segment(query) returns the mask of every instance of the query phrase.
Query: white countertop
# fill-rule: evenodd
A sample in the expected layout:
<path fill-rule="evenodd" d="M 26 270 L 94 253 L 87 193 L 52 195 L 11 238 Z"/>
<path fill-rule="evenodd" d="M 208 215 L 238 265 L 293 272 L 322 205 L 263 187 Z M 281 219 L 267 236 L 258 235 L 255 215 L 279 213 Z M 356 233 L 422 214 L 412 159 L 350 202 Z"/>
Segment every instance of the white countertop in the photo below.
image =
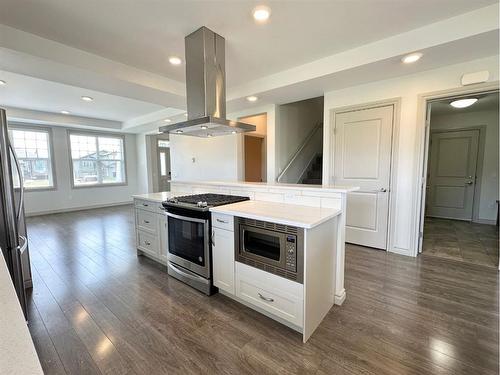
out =
<path fill-rule="evenodd" d="M 156 202 L 162 202 L 175 195 L 170 192 L 159 192 L 155 193 L 150 193 L 133 195 L 132 197 L 134 198 L 146 200 Z"/>
<path fill-rule="evenodd" d="M 268 182 L 256 182 L 234 181 L 191 181 L 171 180 L 170 183 L 197 185 L 202 185 L 223 186 L 245 188 L 245 187 L 256 188 L 271 188 L 280 189 L 303 190 L 344 193 L 359 190 L 359 187 L 348 186 L 326 185 L 291 184 Z"/>
<path fill-rule="evenodd" d="M 8 270 L 1 249 L 0 251 L 0 304 L 1 308 L 0 319 L 0 373 L 3 375 L 16 375 L 20 374 L 27 375 L 43 374 L 41 366 L 31 337 Z"/>
<path fill-rule="evenodd" d="M 280 203 L 251 200 L 212 208 L 209 211 L 235 216 L 271 222 L 279 224 L 288 225 L 310 229 L 340 214 L 341 210 L 337 209 L 313 207 L 284 203 Z"/>

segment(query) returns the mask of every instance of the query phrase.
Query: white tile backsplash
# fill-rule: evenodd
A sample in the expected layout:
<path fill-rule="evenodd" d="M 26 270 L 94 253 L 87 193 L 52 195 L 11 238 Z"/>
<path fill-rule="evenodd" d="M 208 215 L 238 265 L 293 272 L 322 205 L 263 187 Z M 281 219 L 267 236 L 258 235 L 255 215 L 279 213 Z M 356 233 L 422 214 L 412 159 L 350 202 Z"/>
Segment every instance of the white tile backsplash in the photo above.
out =
<path fill-rule="evenodd" d="M 193 183 L 193 185 L 182 183 L 176 184 L 175 181 L 171 183 L 171 191 L 176 195 L 198 194 L 210 192 L 213 193 L 246 196 L 253 200 L 288 203 L 313 207 L 336 208 L 340 209 L 342 206 L 342 199 L 345 199 L 345 193 L 320 191 L 320 189 L 305 189 L 301 186 L 296 189 L 275 187 L 262 185 L 258 186 L 248 186 L 237 187 L 230 184 L 226 186 L 222 183 L 219 185 L 209 184 L 205 185 L 200 182 Z"/>

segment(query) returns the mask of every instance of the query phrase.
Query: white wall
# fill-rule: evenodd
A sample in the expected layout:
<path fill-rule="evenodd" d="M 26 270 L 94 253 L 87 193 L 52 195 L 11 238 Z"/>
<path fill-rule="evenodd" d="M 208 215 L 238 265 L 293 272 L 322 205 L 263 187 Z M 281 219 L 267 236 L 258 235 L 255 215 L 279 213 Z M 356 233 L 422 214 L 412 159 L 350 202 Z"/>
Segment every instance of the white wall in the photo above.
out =
<path fill-rule="evenodd" d="M 331 145 L 331 132 L 332 128 L 331 109 L 397 98 L 401 98 L 400 121 L 400 128 L 397 143 L 398 148 L 397 161 L 393 168 L 396 175 L 395 185 L 391 187 L 391 196 L 395 203 L 395 210 L 393 218 L 394 226 L 391 230 L 392 239 L 389 250 L 407 255 L 416 255 L 416 238 L 414 229 L 418 219 L 418 209 L 417 205 L 418 183 L 419 153 L 416 148 L 420 141 L 416 136 L 421 134 L 417 126 L 419 95 L 427 93 L 456 88 L 460 87 L 460 78 L 465 73 L 486 70 L 490 70 L 490 81 L 498 81 L 498 57 L 491 57 L 464 63 L 384 81 L 380 81 L 325 93 L 324 142 L 324 163 L 323 176 L 325 184 L 329 182 L 334 173 L 330 158 L 325 156 L 333 154 L 333 145 Z"/>
<path fill-rule="evenodd" d="M 479 222 L 488 222 L 495 223 L 497 212 L 496 200 L 498 199 L 498 191 L 499 157 L 498 153 L 499 149 L 499 115 L 498 111 L 489 110 L 491 111 L 483 111 L 471 112 L 433 116 L 431 110 L 431 130 L 458 129 L 462 129 L 471 127 L 486 126 L 485 134 L 484 153 L 482 162 L 481 189 L 479 199 L 478 216 Z"/>
<path fill-rule="evenodd" d="M 171 134 L 170 139 L 171 161 L 172 180 L 179 180 L 196 181 L 205 180 L 234 181 L 243 180 L 243 156 L 242 135 L 231 135 L 209 138 L 199 138 L 190 136 Z M 274 130 L 275 106 L 265 106 L 229 114 L 226 118 L 234 120 L 254 114 L 267 113 L 267 171 L 268 181 L 273 181 L 275 177 L 275 170 L 274 147 L 275 143 Z"/>
<path fill-rule="evenodd" d="M 87 208 L 131 202 L 132 200 L 131 195 L 138 193 L 137 184 L 136 136 L 131 134 L 125 135 L 125 146 L 128 184 L 124 186 L 83 188 L 71 188 L 70 154 L 68 148 L 67 129 L 60 127 L 51 127 L 52 135 L 53 157 L 55 168 L 56 190 L 38 191 L 26 191 L 25 198 L 25 208 L 27 216 L 47 212 L 54 212 L 82 208 Z M 32 123 L 28 126 L 33 127 Z M 16 126 L 20 125 L 16 122 Z"/>
<path fill-rule="evenodd" d="M 277 117 L 276 138 L 277 143 L 276 145 L 278 169 L 278 174 L 282 172 L 286 165 L 308 135 L 317 124 L 323 121 L 323 97 L 320 97 L 282 105 L 279 106 Z"/>

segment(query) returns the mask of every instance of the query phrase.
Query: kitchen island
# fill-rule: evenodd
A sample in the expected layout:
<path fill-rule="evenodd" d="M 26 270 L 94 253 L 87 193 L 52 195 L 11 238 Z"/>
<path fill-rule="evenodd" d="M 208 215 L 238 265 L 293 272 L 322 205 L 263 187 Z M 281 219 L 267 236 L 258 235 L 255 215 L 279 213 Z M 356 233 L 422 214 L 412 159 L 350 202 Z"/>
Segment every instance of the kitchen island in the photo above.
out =
<path fill-rule="evenodd" d="M 220 292 L 302 333 L 304 342 L 308 339 L 334 304 L 341 305 L 347 296 L 344 288 L 345 212 L 347 193 L 358 189 L 350 187 L 232 182 L 206 181 L 171 181 L 171 192 L 147 194 L 134 196 L 136 211 L 137 247 L 139 252 L 166 264 L 168 251 L 167 223 L 161 202 L 169 197 L 208 193 L 246 196 L 251 200 L 212 208 L 212 221 L 213 282 Z M 243 218 L 255 221 L 298 229 L 303 235 L 303 262 L 299 265 L 300 280 L 290 280 L 235 259 L 235 243 L 239 234 L 236 223 Z"/>

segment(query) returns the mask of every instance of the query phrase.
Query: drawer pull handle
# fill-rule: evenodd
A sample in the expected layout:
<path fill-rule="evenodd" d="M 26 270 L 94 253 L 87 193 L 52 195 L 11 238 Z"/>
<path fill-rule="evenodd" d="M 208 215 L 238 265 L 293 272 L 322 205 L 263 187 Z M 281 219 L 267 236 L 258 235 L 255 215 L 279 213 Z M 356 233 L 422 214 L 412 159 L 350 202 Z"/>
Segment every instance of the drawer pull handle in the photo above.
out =
<path fill-rule="evenodd" d="M 267 302 L 274 302 L 274 299 L 272 298 L 263 296 L 261 293 L 258 293 L 259 297 L 263 300 Z"/>
<path fill-rule="evenodd" d="M 144 223 L 149 224 L 150 222 L 151 221 L 145 220 L 144 219 Z"/>
<path fill-rule="evenodd" d="M 141 204 L 145 207 L 148 207 L 149 205 L 145 203 Z"/>
<path fill-rule="evenodd" d="M 227 224 L 227 221 L 222 220 L 217 218 L 216 220 L 217 222 Z"/>
<path fill-rule="evenodd" d="M 151 244 L 152 243 L 148 241 L 144 241 L 145 245 L 150 246 Z"/>

